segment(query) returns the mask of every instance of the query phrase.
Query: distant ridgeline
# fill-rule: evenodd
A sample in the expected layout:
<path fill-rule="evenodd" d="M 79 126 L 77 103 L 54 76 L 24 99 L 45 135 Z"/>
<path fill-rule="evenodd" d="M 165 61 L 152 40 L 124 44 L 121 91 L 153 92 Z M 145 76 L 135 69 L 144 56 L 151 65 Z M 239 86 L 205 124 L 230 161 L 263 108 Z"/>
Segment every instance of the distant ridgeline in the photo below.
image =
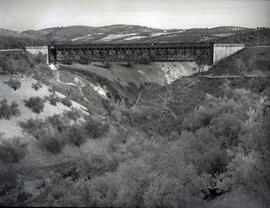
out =
<path fill-rule="evenodd" d="M 270 45 L 270 28 L 263 27 L 259 27 L 256 29 L 252 29 L 227 26 L 228 27 L 204 28 L 197 28 L 171 32 L 162 32 L 158 35 L 150 35 L 155 34 L 157 29 L 146 35 L 140 30 L 139 31 L 135 30 L 133 34 L 139 34 L 129 38 L 125 37 L 114 39 L 109 43 L 174 43 L 214 42 L 217 43 L 242 43 L 248 46 L 259 45 Z M 0 29 L 0 49 L 13 48 L 22 48 L 26 46 L 39 46 L 60 44 L 58 45 L 67 44 L 79 44 L 102 43 L 106 38 L 113 34 L 119 33 L 120 34 L 126 34 L 127 31 L 131 34 L 130 29 L 126 31 L 120 28 L 114 30 L 108 29 L 107 33 L 99 36 L 100 32 L 102 28 L 96 28 L 92 32 L 87 30 L 77 31 L 77 27 L 63 27 L 65 28 L 52 29 L 48 28 L 48 33 L 44 33 L 42 30 L 18 32 L 4 29 Z M 82 42 L 77 42 L 84 37 L 87 39 Z M 97 36 L 97 39 L 92 40 L 93 35 Z M 141 37 L 138 39 L 134 38 L 136 37 Z"/>

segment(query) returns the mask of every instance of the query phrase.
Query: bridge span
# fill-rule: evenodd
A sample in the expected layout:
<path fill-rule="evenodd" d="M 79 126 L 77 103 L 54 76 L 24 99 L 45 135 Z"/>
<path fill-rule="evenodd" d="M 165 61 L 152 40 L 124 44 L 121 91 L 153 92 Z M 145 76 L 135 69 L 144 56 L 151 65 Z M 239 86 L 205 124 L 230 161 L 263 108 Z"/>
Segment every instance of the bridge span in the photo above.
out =
<path fill-rule="evenodd" d="M 48 48 L 49 62 L 58 62 L 62 63 L 75 62 L 81 62 L 85 61 L 94 62 L 106 61 L 111 62 L 136 61 L 141 62 L 182 62 L 199 61 L 210 66 L 213 62 L 213 43 L 139 43 L 133 44 L 98 44 L 76 45 L 49 45 Z"/>
<path fill-rule="evenodd" d="M 206 42 L 200 43 L 142 43 L 120 44 L 92 44 L 70 45 L 60 45 L 36 46 L 26 47 L 26 50 L 31 53 L 35 54 L 40 52 L 48 56 L 47 63 L 73 63 L 80 62 L 78 63 L 101 62 L 125 62 L 129 61 L 140 62 L 195 62 L 207 65 L 211 65 L 216 63 L 220 60 L 229 56 L 243 49 L 246 45 L 242 44 L 217 44 Z"/>

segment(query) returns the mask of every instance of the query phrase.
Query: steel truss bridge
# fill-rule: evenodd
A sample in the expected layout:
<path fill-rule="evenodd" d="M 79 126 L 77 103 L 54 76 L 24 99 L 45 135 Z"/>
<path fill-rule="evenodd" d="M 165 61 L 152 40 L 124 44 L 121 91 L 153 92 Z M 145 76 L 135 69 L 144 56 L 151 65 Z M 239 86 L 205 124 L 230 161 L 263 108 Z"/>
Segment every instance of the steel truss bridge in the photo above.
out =
<path fill-rule="evenodd" d="M 78 63 L 99 62 L 125 62 L 129 61 L 140 62 L 187 62 L 194 61 L 209 65 L 213 65 L 213 55 L 214 43 L 134 43 L 132 44 L 96 44 L 74 45 L 48 45 L 48 55 L 49 63 L 73 63 L 80 62 Z"/>

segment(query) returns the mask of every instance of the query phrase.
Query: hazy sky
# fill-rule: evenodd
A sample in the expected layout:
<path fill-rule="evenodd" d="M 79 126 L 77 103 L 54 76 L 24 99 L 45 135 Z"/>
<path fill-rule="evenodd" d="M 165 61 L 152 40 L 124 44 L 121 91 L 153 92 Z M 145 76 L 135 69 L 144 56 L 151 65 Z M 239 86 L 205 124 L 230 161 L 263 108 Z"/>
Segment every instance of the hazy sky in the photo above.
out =
<path fill-rule="evenodd" d="M 59 26 L 78 25 L 101 26 L 115 24 L 134 24 L 166 29 L 171 28 L 211 27 L 225 25 L 229 25 L 249 27 L 265 26 L 270 27 L 270 0 L 0 0 L 0 27 L 15 30 L 39 29 L 48 27 Z"/>

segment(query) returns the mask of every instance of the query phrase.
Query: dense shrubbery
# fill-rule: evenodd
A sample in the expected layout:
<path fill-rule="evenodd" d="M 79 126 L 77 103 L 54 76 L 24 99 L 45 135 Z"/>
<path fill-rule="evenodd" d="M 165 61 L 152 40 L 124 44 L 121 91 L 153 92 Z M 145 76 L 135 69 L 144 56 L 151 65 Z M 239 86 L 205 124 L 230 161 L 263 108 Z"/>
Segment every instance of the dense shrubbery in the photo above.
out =
<path fill-rule="evenodd" d="M 0 163 L 0 206 L 2 207 L 25 206 L 26 200 L 31 197 L 31 194 L 27 193 L 24 189 L 24 184 L 22 180 L 19 177 L 14 169 L 9 167 L 6 167 Z"/>
<path fill-rule="evenodd" d="M 24 100 L 25 104 L 25 106 L 32 110 L 33 112 L 38 114 L 42 112 L 44 107 L 44 103 L 43 99 L 37 96 L 33 97 L 31 97 L 27 100 Z"/>
<path fill-rule="evenodd" d="M 137 129 L 125 126 L 113 127 L 108 134 L 110 139 L 106 144 L 102 152 L 88 154 L 67 168 L 61 168 L 52 173 L 57 177 L 43 192 L 47 194 L 43 201 L 43 205 L 63 206 L 72 203 L 72 206 L 119 207 L 208 207 L 214 208 L 221 207 L 235 207 L 239 204 L 249 203 L 236 198 L 243 195 L 248 198 L 256 199 L 267 207 L 270 201 L 269 155 L 270 149 L 268 140 L 269 136 L 269 123 L 270 113 L 267 98 L 261 96 L 248 90 L 240 89 L 233 90 L 227 85 L 224 89 L 225 97 L 215 97 L 207 94 L 205 100 L 179 123 L 178 132 L 173 132 L 170 137 L 157 135 L 149 137 L 143 132 Z M 68 116 L 67 112 L 62 116 L 52 116 L 45 120 L 30 120 L 21 124 L 24 130 L 38 139 L 41 147 L 52 153 L 60 153 L 65 144 L 80 146 L 89 138 L 101 137 L 109 131 L 109 125 L 86 117 L 84 122 L 78 122 L 77 116 Z M 235 203 L 229 203 L 222 199 L 233 195 Z M 244 188 L 245 192 L 239 192 L 240 188 Z M 67 180 L 73 182 L 67 184 Z"/>
<path fill-rule="evenodd" d="M 9 105 L 6 99 L 4 99 L 0 101 L 0 119 L 4 118 L 5 119 L 9 119 L 13 116 L 17 116 L 20 115 L 20 112 L 18 108 L 18 104 L 15 102 L 13 102 Z"/>
<path fill-rule="evenodd" d="M 128 130 L 124 133 L 118 134 L 118 129 L 115 136 L 109 137 L 115 145 L 108 150 L 110 157 L 116 157 L 117 161 L 106 164 L 105 155 L 100 156 L 100 165 L 86 171 L 92 177 L 95 172 L 94 179 L 82 185 L 80 191 L 77 195 L 80 199 L 73 203 L 82 206 L 142 207 L 207 207 L 207 199 L 213 199 L 223 193 L 227 192 L 232 188 L 243 185 L 248 189 L 251 184 L 259 198 L 269 202 L 267 184 L 255 184 L 269 179 L 266 173 L 268 168 L 259 168 L 267 165 L 269 157 L 257 157 L 257 154 L 267 155 L 269 151 L 269 146 L 266 139 L 269 134 L 267 127 L 267 121 L 260 120 L 269 116 L 263 114 L 265 100 L 261 97 L 246 90 L 236 90 L 229 93 L 227 97 L 219 98 L 208 96 L 203 104 L 185 118 L 182 125 L 182 130 L 180 134 L 175 133 L 169 142 L 164 138 L 157 136 L 150 139 L 137 132 Z M 265 145 L 255 154 L 251 151 L 263 144 Z M 256 156 L 257 164 L 253 162 Z M 259 167 L 254 167 L 257 171 L 251 168 L 255 165 Z M 122 165 L 118 165 L 120 160 Z"/>
<path fill-rule="evenodd" d="M 11 78 L 6 82 L 5 83 L 11 87 L 11 88 L 15 90 L 15 91 L 21 87 L 21 82 L 19 80 L 15 80 Z"/>
<path fill-rule="evenodd" d="M 21 73 L 28 73 L 32 71 L 35 63 L 34 56 L 33 56 L 27 52 L 16 52 L 12 53 L 0 54 L 0 66 L 4 72 L 12 74 Z"/>
<path fill-rule="evenodd" d="M 109 129 L 109 125 L 100 122 L 89 118 L 86 119 L 86 122 L 74 123 L 72 122 L 77 122 L 80 115 L 74 110 L 69 113 L 65 112 L 64 116 L 56 115 L 49 117 L 45 120 L 35 119 L 30 119 L 25 122 L 20 122 L 20 126 L 26 133 L 31 135 L 40 141 L 40 145 L 50 152 L 55 153 L 60 153 L 63 147 L 68 143 L 78 146 L 82 145 L 87 139 L 92 138 L 98 138 L 106 134 Z"/>
<path fill-rule="evenodd" d="M 173 139 L 169 143 L 165 138 L 156 137 L 152 140 L 137 136 L 135 140 L 131 140 L 133 132 L 126 136 L 130 141 L 124 142 L 128 145 L 125 149 L 127 155 L 131 154 L 133 159 L 128 159 L 120 165 L 115 172 L 103 175 L 94 179 L 87 187 L 84 199 L 88 206 L 111 206 L 116 207 L 120 206 L 135 207 L 182 207 L 203 207 L 207 206 L 206 199 L 212 199 L 223 193 L 228 192 L 234 185 L 240 186 L 244 184 L 245 188 L 253 187 L 258 197 L 268 203 L 270 202 L 268 195 L 270 190 L 267 184 L 270 180 L 266 174 L 269 166 L 265 167 L 268 162 L 270 147 L 266 139 L 270 131 L 266 127 L 269 122 L 260 120 L 270 115 L 263 114 L 265 100 L 261 97 L 246 90 L 234 90 L 229 97 L 217 98 L 209 95 L 201 106 L 184 119 L 181 135 L 175 134 Z M 122 152 L 120 144 L 112 149 L 114 153 Z M 265 145 L 254 155 L 254 151 L 261 144 Z M 258 166 L 254 172 L 253 166 Z M 262 154 L 266 157 L 257 157 Z M 254 163 L 255 157 L 258 163 Z M 259 184 L 256 185 L 256 178 Z M 267 193 L 261 190 L 268 190 Z M 264 184 L 264 180 L 269 181 Z"/>

